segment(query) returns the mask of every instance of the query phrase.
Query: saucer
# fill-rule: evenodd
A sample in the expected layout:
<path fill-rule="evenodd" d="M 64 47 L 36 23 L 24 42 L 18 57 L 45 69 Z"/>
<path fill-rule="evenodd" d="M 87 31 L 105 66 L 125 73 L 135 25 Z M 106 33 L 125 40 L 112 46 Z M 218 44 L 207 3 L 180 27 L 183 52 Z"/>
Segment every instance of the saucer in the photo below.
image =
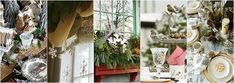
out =
<path fill-rule="evenodd" d="M 188 29 L 187 32 L 187 41 L 189 46 L 191 46 L 195 41 L 196 43 L 197 38 L 198 40 L 199 34 L 199 33 L 197 29 L 193 30 L 194 29 Z"/>
<path fill-rule="evenodd" d="M 190 2 L 187 7 L 187 14 L 190 15 L 197 14 L 200 7 L 200 2 Z"/>

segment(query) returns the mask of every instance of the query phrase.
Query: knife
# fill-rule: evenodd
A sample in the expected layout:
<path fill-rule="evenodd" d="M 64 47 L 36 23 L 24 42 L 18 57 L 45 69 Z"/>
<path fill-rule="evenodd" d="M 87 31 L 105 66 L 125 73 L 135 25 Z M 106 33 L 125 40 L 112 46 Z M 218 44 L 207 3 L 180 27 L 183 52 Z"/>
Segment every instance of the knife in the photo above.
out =
<path fill-rule="evenodd" d="M 155 77 L 158 79 L 168 79 L 172 80 L 176 82 L 180 81 L 172 77 Z"/>

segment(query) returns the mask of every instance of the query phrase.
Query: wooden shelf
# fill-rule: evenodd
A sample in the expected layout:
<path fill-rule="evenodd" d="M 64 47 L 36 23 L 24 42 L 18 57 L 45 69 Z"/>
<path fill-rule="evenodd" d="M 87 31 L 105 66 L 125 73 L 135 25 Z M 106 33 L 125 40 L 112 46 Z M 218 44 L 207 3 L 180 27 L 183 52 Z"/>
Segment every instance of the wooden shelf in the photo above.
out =
<path fill-rule="evenodd" d="M 102 66 L 96 67 L 95 65 L 95 82 L 100 82 L 103 77 L 104 79 L 104 76 L 112 75 L 123 74 L 130 74 L 130 81 L 133 82 L 136 78 L 136 77 L 138 74 L 140 70 L 140 69 L 135 66 L 130 67 L 126 70 L 119 67 L 118 67 L 115 69 L 108 69 L 104 66 Z"/>

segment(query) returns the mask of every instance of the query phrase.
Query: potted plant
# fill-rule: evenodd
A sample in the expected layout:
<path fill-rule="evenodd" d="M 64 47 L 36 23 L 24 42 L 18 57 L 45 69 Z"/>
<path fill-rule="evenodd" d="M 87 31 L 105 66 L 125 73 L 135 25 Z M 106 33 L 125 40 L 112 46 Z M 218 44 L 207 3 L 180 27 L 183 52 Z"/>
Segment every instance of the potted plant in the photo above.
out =
<path fill-rule="evenodd" d="M 95 68 L 95 80 L 96 82 L 100 82 L 101 77 L 108 75 L 121 74 L 130 73 L 131 76 L 130 81 L 134 81 L 137 74 L 138 74 L 139 70 L 139 65 L 140 61 L 139 56 L 139 52 L 140 42 L 139 37 L 132 36 L 127 40 L 122 37 L 124 36 L 115 36 L 115 33 L 112 34 L 107 37 L 106 37 L 104 32 L 98 31 L 95 34 L 94 50 Z"/>

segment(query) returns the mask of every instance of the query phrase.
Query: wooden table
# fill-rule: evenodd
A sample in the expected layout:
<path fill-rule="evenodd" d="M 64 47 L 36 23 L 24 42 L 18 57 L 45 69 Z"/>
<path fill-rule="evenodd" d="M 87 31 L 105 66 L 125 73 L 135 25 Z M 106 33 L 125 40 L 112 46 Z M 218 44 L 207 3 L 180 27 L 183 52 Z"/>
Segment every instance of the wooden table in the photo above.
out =
<path fill-rule="evenodd" d="M 17 58 L 22 60 L 23 59 L 29 56 L 27 55 L 30 54 L 34 56 L 35 56 L 47 47 L 47 40 L 46 40 L 41 43 L 41 47 L 40 48 L 38 47 L 32 47 L 28 49 L 25 51 L 20 51 L 18 54 Z M 13 71 L 14 67 L 15 67 L 17 62 L 13 61 L 13 63 L 8 66 L 4 64 L 2 64 L 0 65 L 1 73 L 0 79 L 1 81 L 11 74 Z"/>
<path fill-rule="evenodd" d="M 1 64 L 0 68 L 1 66 L 1 73 L 0 80 L 2 80 L 11 74 L 16 64 L 17 63 L 12 63 L 14 64 L 11 64 L 8 66 L 4 64 Z"/>

